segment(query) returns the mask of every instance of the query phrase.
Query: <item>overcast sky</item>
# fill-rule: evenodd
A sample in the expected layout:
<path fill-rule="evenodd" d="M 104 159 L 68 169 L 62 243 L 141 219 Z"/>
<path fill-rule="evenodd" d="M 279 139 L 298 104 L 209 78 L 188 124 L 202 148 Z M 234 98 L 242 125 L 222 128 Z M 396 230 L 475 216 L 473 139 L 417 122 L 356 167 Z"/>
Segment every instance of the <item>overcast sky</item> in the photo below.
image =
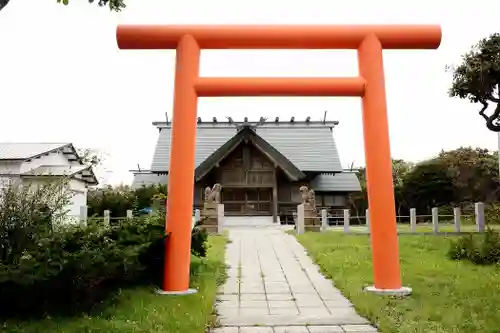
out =
<path fill-rule="evenodd" d="M 163 24 L 359 24 L 370 23 L 441 24 L 443 28 L 443 41 L 438 51 L 384 51 L 392 157 L 416 161 L 431 157 L 442 149 L 453 149 L 462 145 L 497 149 L 497 136 L 486 129 L 476 106 L 465 101 L 449 99 L 447 95 L 450 79 L 444 70 L 445 65 L 459 61 L 462 54 L 479 39 L 499 30 L 497 12 L 486 10 L 495 0 L 464 1 L 436 1 L 352 0 L 348 1 L 314 0 L 303 1 L 275 0 L 232 1 L 228 0 L 127 0 L 128 6 L 122 13 L 116 14 L 82 0 L 70 0 L 70 6 L 57 5 L 55 0 L 13 0 L 0 14 L 0 141 L 23 142 L 72 142 L 75 146 L 101 149 L 109 154 L 106 166 L 114 172 L 110 181 L 115 183 L 132 181 L 128 170 L 136 167 L 149 168 L 158 133 L 150 122 L 164 120 L 164 112 L 172 112 L 174 51 L 119 51 L 116 45 L 115 30 L 118 23 Z M 360 100 L 351 98 L 205 98 L 199 102 L 199 115 L 203 118 L 230 116 L 239 120 L 246 116 L 257 120 L 260 116 L 303 119 L 309 116 L 318 121 L 328 109 L 328 119 L 341 121 L 334 134 L 344 167 L 364 164 Z M 201 76 L 357 76 L 356 51 L 203 51 Z"/>

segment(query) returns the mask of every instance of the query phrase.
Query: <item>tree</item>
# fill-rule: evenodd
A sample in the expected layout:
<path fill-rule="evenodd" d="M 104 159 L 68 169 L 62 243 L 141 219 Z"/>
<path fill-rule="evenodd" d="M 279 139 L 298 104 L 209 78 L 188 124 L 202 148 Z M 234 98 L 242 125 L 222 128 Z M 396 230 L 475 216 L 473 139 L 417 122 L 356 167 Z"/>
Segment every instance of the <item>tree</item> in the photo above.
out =
<path fill-rule="evenodd" d="M 93 167 L 100 167 L 104 161 L 106 157 L 106 156 L 103 152 L 96 149 L 90 148 L 85 148 L 83 149 L 78 149 L 77 153 L 82 160 L 82 161 L 85 165 L 89 165 Z"/>
<path fill-rule="evenodd" d="M 69 184 L 71 179 L 63 177 L 56 181 L 51 180 L 34 183 L 28 183 L 13 179 L 7 184 L 0 183 L 0 264 L 18 263 L 27 249 L 36 247 L 39 242 L 56 227 L 66 222 L 68 215 L 68 205 L 71 200 L 72 194 Z"/>
<path fill-rule="evenodd" d="M 9 2 L 9 0 L 0 0 L 0 12 Z"/>
<path fill-rule="evenodd" d="M 399 159 L 392 159 L 393 173 L 393 181 L 395 196 L 397 215 L 400 216 L 403 208 L 407 206 L 407 201 L 404 183 L 405 176 L 412 168 L 412 163 Z M 349 207 L 354 210 L 356 216 L 361 216 L 365 214 L 365 211 L 368 207 L 367 183 L 366 178 L 366 168 L 361 168 L 356 172 L 362 189 L 358 192 L 351 192 L 348 197 Z"/>
<path fill-rule="evenodd" d="M 162 194 L 165 196 L 167 195 L 168 185 L 157 184 L 159 185 L 154 185 L 142 186 L 134 190 L 134 194 L 136 198 L 138 207 L 140 209 L 147 208 L 152 206 L 154 202 L 153 201 L 154 196 L 158 194 Z"/>
<path fill-rule="evenodd" d="M 471 203 L 481 201 L 491 202 L 497 200 L 498 196 L 498 157 L 497 153 L 490 153 L 487 149 L 466 147 L 461 147 L 454 150 L 441 152 L 436 159 L 440 161 L 449 171 L 453 179 L 455 190 L 455 197 L 462 203 L 467 202 Z"/>
<path fill-rule="evenodd" d="M 461 99 L 467 99 L 473 103 L 480 103 L 482 107 L 479 113 L 484 119 L 489 130 L 496 132 L 500 132 L 500 97 L 499 93 L 500 75 L 500 33 L 495 33 L 483 39 L 473 46 L 469 52 L 462 56 L 462 63 L 457 66 L 448 66 L 447 70 L 452 72 L 453 77 L 452 81 L 452 85 L 449 91 L 450 97 L 458 97 Z M 494 112 L 488 116 L 485 112 L 492 103 L 494 106 Z"/>
<path fill-rule="evenodd" d="M 87 202 L 89 210 L 88 212 L 89 216 L 103 216 L 105 210 L 109 210 L 111 217 L 126 217 L 126 211 L 134 208 L 134 202 L 135 196 L 128 186 L 119 186 L 114 188 L 109 186 L 101 189 L 89 189 L 88 193 Z"/>
<path fill-rule="evenodd" d="M 115 11 L 118 12 L 125 8 L 127 6 L 126 5 L 123 0 L 98 0 L 97 2 L 100 7 L 108 6 L 111 11 Z M 57 3 L 64 3 L 62 4 L 67 5 L 69 4 L 69 0 L 57 0 Z M 95 2 L 95 0 L 88 0 L 90 4 Z M 1 1 L 7 1 L 8 3 L 8 0 L 0 0 L 0 10 L 1 8 Z"/>
<path fill-rule="evenodd" d="M 411 170 L 413 166 L 412 163 L 405 161 L 401 159 L 392 159 L 393 176 L 393 180 L 394 192 L 397 215 L 399 218 L 402 214 L 403 208 L 409 209 L 408 204 L 408 200 L 407 193 L 404 181 L 406 176 Z"/>
<path fill-rule="evenodd" d="M 436 159 L 432 159 L 415 165 L 405 176 L 403 181 L 405 190 L 405 195 L 412 208 L 416 208 L 418 213 L 429 213 L 433 207 L 438 207 L 451 204 L 455 199 L 455 189 L 451 173 L 443 162 Z"/>

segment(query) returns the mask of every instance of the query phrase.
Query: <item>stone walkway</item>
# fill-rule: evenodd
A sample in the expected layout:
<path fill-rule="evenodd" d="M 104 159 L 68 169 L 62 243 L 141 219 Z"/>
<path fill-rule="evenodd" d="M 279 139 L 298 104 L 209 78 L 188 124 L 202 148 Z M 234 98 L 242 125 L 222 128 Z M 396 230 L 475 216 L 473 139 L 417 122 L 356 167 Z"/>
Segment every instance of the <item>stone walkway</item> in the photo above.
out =
<path fill-rule="evenodd" d="M 293 236 L 287 234 L 278 226 L 251 223 L 248 227 L 228 227 L 231 242 L 227 245 L 226 260 L 228 266 L 228 280 L 219 292 L 216 308 L 218 314 L 219 327 L 212 330 L 213 333 L 302 333 L 377 332 L 365 319 L 357 314 L 349 301 L 333 286 L 331 281 L 323 277 L 318 268 L 307 255 L 304 249 Z"/>

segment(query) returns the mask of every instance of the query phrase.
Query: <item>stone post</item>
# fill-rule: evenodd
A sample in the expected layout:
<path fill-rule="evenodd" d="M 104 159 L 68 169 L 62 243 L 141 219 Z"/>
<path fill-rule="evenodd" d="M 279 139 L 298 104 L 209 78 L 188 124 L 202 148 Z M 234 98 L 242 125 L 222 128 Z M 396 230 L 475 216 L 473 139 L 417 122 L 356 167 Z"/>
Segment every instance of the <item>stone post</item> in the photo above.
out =
<path fill-rule="evenodd" d="M 322 232 L 326 231 L 329 225 L 328 224 L 328 213 L 326 209 L 322 209 L 321 212 L 321 230 Z"/>
<path fill-rule="evenodd" d="M 126 213 L 126 217 L 129 219 L 133 218 L 133 211 L 131 210 L 127 210 Z"/>
<path fill-rule="evenodd" d="M 415 208 L 411 208 L 410 211 L 410 228 L 412 233 L 416 233 L 417 231 L 417 219 L 416 210 Z"/>
<path fill-rule="evenodd" d="M 485 230 L 485 224 L 484 207 L 484 203 L 480 202 L 479 202 L 475 204 L 475 216 L 477 231 L 480 232 L 484 232 Z"/>
<path fill-rule="evenodd" d="M 87 205 L 82 205 L 84 206 L 80 206 L 80 223 L 82 226 L 86 226 L 87 225 L 88 215 L 87 217 L 88 212 L 88 208 Z"/>
<path fill-rule="evenodd" d="M 221 234 L 223 233 L 224 219 L 224 204 L 219 204 L 221 203 L 217 204 L 217 234 Z"/>
<path fill-rule="evenodd" d="M 461 212 L 460 207 L 454 207 L 453 211 L 454 219 L 454 224 L 455 232 L 460 233 L 461 221 Z"/>
<path fill-rule="evenodd" d="M 108 210 L 104 210 L 104 217 L 103 222 L 104 226 L 109 226 L 110 224 L 110 211 Z"/>
<path fill-rule="evenodd" d="M 199 222 L 201 219 L 201 213 L 200 209 L 195 209 L 195 216 L 194 214 L 195 220 L 195 224 L 199 223 Z"/>
<path fill-rule="evenodd" d="M 349 232 L 350 216 L 350 211 L 349 209 L 345 209 L 343 210 L 344 220 L 344 232 L 347 233 Z"/>
<path fill-rule="evenodd" d="M 438 209 L 437 207 L 433 207 L 431 211 L 432 219 L 433 232 L 436 233 L 440 232 L 439 231 L 439 224 L 438 226 L 439 220 L 438 213 Z"/>
<path fill-rule="evenodd" d="M 305 219 L 304 204 L 301 204 L 297 206 L 297 210 L 296 229 L 296 233 L 299 234 L 304 234 L 305 232 Z"/>
<path fill-rule="evenodd" d="M 365 219 L 366 225 L 368 232 L 370 232 L 370 224 L 369 213 L 369 209 L 366 209 L 365 215 Z"/>

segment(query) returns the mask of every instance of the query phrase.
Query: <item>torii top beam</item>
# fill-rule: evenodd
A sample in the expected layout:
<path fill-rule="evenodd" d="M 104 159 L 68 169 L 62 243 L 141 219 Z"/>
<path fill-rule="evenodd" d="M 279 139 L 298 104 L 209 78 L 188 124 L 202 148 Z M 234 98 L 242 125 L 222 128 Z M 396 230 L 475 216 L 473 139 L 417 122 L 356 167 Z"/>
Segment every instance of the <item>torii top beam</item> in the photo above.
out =
<path fill-rule="evenodd" d="M 363 40 L 370 35 L 375 35 L 380 42 L 383 49 L 437 49 L 441 43 L 442 33 L 441 27 L 437 25 L 319 25 L 236 25 L 120 25 L 117 29 L 117 41 L 120 49 L 176 49 L 181 37 L 185 35 L 191 35 L 197 42 L 201 49 L 357 49 Z"/>

